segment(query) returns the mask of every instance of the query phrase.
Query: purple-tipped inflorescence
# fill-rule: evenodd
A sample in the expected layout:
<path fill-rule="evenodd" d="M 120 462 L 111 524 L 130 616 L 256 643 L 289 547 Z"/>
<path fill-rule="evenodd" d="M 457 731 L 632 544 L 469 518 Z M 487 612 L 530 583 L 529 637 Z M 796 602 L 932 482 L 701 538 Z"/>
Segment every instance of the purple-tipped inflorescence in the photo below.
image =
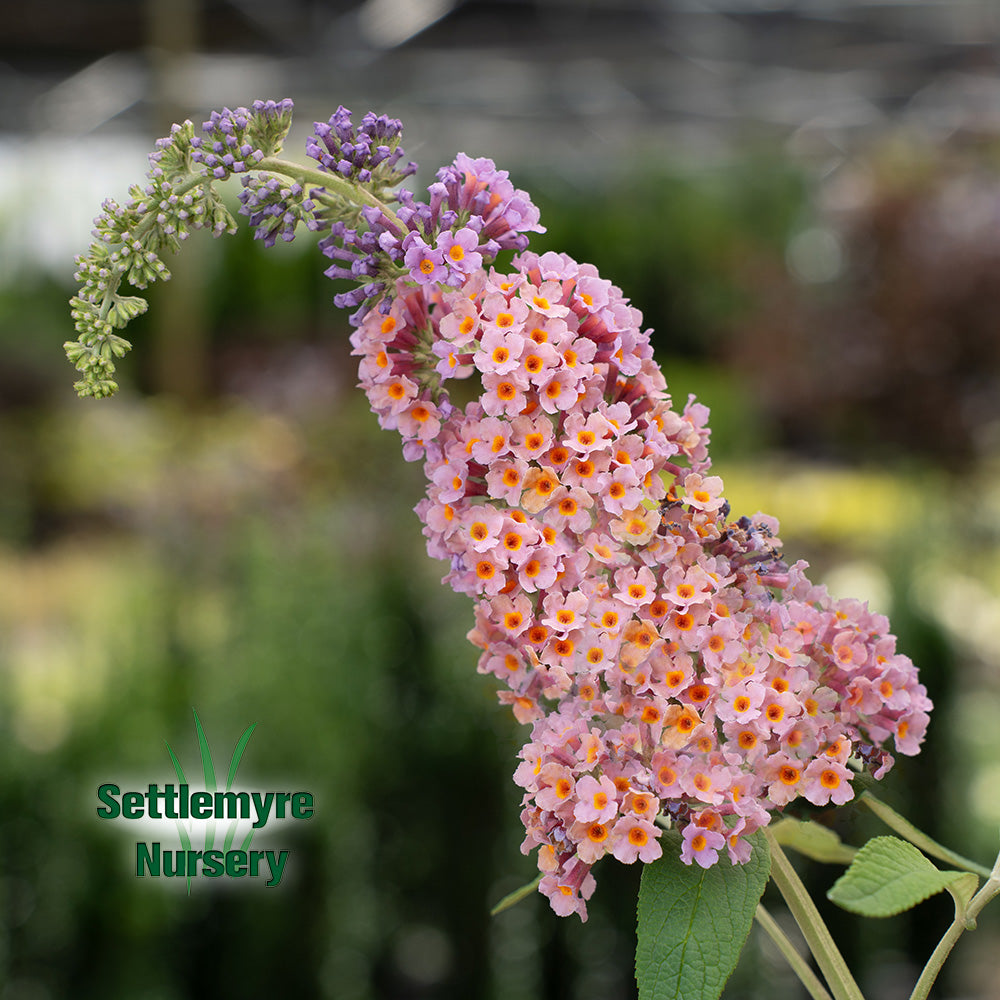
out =
<path fill-rule="evenodd" d="M 387 224 L 379 221 L 385 215 L 376 208 L 366 208 L 361 213 L 371 228 L 352 228 L 342 221 L 336 221 L 329 225 L 329 234 L 317 244 L 322 253 L 334 262 L 324 272 L 327 277 L 355 282 L 364 282 L 364 286 L 334 295 L 334 303 L 339 308 L 359 310 L 351 318 L 358 324 L 372 304 L 382 296 L 390 279 L 395 279 L 400 272 L 394 261 L 403 255 L 397 250 L 387 252 L 380 247 L 379 236 L 388 234 Z M 395 237 L 390 234 L 389 242 L 397 242 Z M 314 228 L 319 228 L 318 224 L 309 223 Z"/>
<path fill-rule="evenodd" d="M 262 151 L 265 156 L 273 156 L 280 152 L 285 138 L 291 125 L 293 112 L 293 101 L 287 98 L 277 102 L 270 100 L 265 101 L 259 100 L 253 102 L 249 137 L 254 146 Z"/>
<path fill-rule="evenodd" d="M 431 204 L 441 203 L 461 218 L 477 218 L 482 220 L 481 238 L 485 241 L 495 241 L 501 249 L 512 249 L 523 251 L 528 245 L 527 232 L 544 232 L 544 228 L 538 225 L 540 213 L 526 192 L 515 189 L 509 180 L 507 171 L 497 169 L 493 161 L 486 158 L 473 159 L 460 152 L 452 165 L 443 168 L 437 173 L 438 182 L 430 186 Z"/>
<path fill-rule="evenodd" d="M 242 107 L 232 110 L 225 108 L 220 112 L 212 112 L 210 119 L 203 124 L 204 137 L 194 137 L 191 141 L 193 160 L 205 166 L 216 179 L 223 179 L 234 173 L 246 173 L 266 157 L 278 153 L 291 122 L 292 100 L 286 99 L 279 102 L 256 100 L 251 109 Z"/>
<path fill-rule="evenodd" d="M 223 179 L 233 173 L 244 173 L 265 157 L 263 151 L 254 148 L 248 138 L 250 112 L 245 108 L 237 108 L 234 112 L 226 108 L 221 112 L 212 112 L 211 119 L 202 125 L 207 138 L 195 136 L 192 140 L 192 159 L 206 167 L 215 178 Z"/>
<path fill-rule="evenodd" d="M 267 178 L 260 175 L 243 177 L 243 189 L 238 197 L 241 203 L 240 214 L 248 216 L 256 239 L 262 239 L 267 247 L 273 246 L 279 236 L 286 243 L 293 239 L 297 224 L 304 220 L 308 221 L 315 206 L 311 199 L 302 197 L 303 189 L 299 183 L 283 184 L 274 176 Z"/>
<path fill-rule="evenodd" d="M 306 147 L 308 155 L 319 162 L 323 168 L 352 182 L 384 188 L 394 186 L 415 172 L 416 164 L 410 163 L 397 167 L 404 154 L 399 145 L 402 133 L 401 122 L 383 115 L 377 116 L 371 112 L 367 113 L 358 127 L 353 126 L 350 111 L 341 106 L 327 123 L 315 122 L 315 133 L 307 139 Z"/>
<path fill-rule="evenodd" d="M 403 252 L 410 278 L 421 284 L 441 281 L 450 285 L 461 284 L 467 275 L 505 249 L 524 250 L 528 244 L 527 232 L 545 232 L 539 224 L 539 212 L 526 192 L 513 188 L 506 171 L 497 170 L 493 161 L 485 158 L 473 159 L 461 152 L 452 164 L 439 171 L 437 181 L 428 188 L 428 202 L 420 202 L 407 192 L 400 192 L 398 217 L 409 230 L 395 246 Z M 390 251 L 389 239 L 382 238 L 379 245 Z"/>
<path fill-rule="evenodd" d="M 394 219 L 378 207 L 367 206 L 359 213 L 367 228 L 334 225 L 319 245 L 322 252 L 338 262 L 327 270 L 328 277 L 358 280 L 366 277 L 377 279 L 368 285 L 371 293 L 359 299 L 356 291 L 335 297 L 338 306 L 361 306 L 352 318 L 356 324 L 396 278 L 405 277 L 421 285 L 440 284 L 457 287 L 503 249 L 525 250 L 529 232 L 545 232 L 538 223 L 539 213 L 526 192 L 513 188 L 506 171 L 497 170 L 492 160 L 459 155 L 451 166 L 442 169 L 428 191 L 428 201 L 420 201 L 404 187 L 391 195 L 396 204 Z M 341 107 L 327 125 L 317 125 L 317 138 L 310 139 L 310 153 L 329 169 L 336 169 L 345 177 L 359 177 L 371 162 L 367 128 L 394 143 L 399 139 L 398 123 L 368 114 L 361 131 L 355 133 L 347 110 Z M 319 217 L 312 228 L 326 228 L 327 222 Z"/>

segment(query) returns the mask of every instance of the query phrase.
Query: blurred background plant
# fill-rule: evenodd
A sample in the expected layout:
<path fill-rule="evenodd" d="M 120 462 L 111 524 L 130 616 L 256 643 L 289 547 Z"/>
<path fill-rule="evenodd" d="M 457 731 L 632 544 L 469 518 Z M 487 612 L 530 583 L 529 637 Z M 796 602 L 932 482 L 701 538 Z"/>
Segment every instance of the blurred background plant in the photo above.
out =
<path fill-rule="evenodd" d="M 518 796 L 509 776 L 523 736 L 474 669 L 469 603 L 436 583 L 445 569 L 427 559 L 413 511 L 421 475 L 378 430 L 355 383 L 346 327 L 307 235 L 267 252 L 246 237 L 194 240 L 130 334 L 138 347 L 116 400 L 77 401 L 60 347 L 71 335 L 72 254 L 83 249 L 100 201 L 143 174 L 145 153 L 171 120 L 262 97 L 295 97 L 298 122 L 287 150 L 297 157 L 309 122 L 345 105 L 401 116 L 424 181 L 459 149 L 495 157 L 540 204 L 548 233 L 532 245 L 592 261 L 642 308 L 674 397 L 693 392 L 712 409 L 713 457 L 735 511 L 778 515 L 788 556 L 805 558 L 836 595 L 861 597 L 888 615 L 938 705 L 923 755 L 901 761 L 882 794 L 935 837 L 983 862 L 995 855 L 1000 814 L 1000 178 L 997 141 L 996 12 L 988 3 L 579 3 L 296 3 L 285 6 L 178 3 L 168 9 L 106 1 L 103 5 L 23 4 L 0 43 L 0 483 L 0 998 L 263 996 L 520 998 L 631 997 L 636 867 L 604 870 L 587 925 L 557 919 L 534 897 L 492 920 L 488 907 L 533 874 L 519 850 Z M 240 772 L 260 787 L 298 786 L 316 793 L 317 816 L 297 832 L 281 890 L 181 895 L 133 877 L 130 841 L 94 819 L 98 782 L 170 779 L 164 740 L 196 760 L 192 704 L 220 758 L 250 722 L 258 723 Z M 950 915 L 938 899 L 913 916 L 878 923 L 828 914 L 868 996 L 903 997 Z M 940 997 L 995 998 L 998 921 L 988 910 L 945 971 Z M 753 937 L 726 997 L 796 998 L 800 988 L 765 942 Z M 879 827 L 850 807 L 824 818 L 856 844 Z M 814 865 L 805 871 L 820 896 L 837 872 Z"/>

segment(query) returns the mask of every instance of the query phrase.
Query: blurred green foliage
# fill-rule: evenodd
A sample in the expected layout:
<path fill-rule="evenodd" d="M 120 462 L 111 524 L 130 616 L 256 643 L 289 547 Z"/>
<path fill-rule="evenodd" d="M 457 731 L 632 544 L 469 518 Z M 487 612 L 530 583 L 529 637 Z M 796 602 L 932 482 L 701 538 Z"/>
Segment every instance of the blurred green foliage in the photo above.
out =
<path fill-rule="evenodd" d="M 646 325 L 652 328 L 654 348 L 668 357 L 717 358 L 727 333 L 752 304 L 752 291 L 741 282 L 743 263 L 761 255 L 783 255 L 786 243 L 808 209 L 807 176 L 787 162 L 763 153 L 697 169 L 666 166 L 637 168 L 598 190 L 582 190 L 557 177 L 517 177 L 538 203 L 547 233 L 532 240 L 532 249 L 568 252 L 576 259 L 593 263 L 642 309 Z"/>

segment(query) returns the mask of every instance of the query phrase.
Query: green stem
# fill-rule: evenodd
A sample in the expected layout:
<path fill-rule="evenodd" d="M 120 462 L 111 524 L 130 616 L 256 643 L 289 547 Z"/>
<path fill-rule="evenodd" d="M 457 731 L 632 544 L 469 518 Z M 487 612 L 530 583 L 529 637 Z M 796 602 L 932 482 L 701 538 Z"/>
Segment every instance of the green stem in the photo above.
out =
<path fill-rule="evenodd" d="M 99 318 L 100 322 L 105 322 L 124 276 L 124 271 L 120 271 L 111 275 L 101 303 Z M 172 188 L 170 193 L 179 197 L 200 185 L 211 186 L 212 179 L 203 174 L 198 174 Z M 140 220 L 131 234 L 132 239 L 140 238 L 146 235 L 156 224 L 157 211 L 153 209 L 146 213 L 145 217 Z"/>
<path fill-rule="evenodd" d="M 755 919 L 771 938 L 813 1000 L 833 1000 L 809 965 L 764 907 L 763 904 L 759 904 L 755 913 Z"/>
<path fill-rule="evenodd" d="M 543 876 L 541 873 L 535 879 L 504 897 L 504 898 L 491 909 L 490 915 L 494 916 L 514 905 L 532 893 L 536 890 Z"/>
<path fill-rule="evenodd" d="M 895 832 L 926 853 L 946 863 L 974 873 L 985 879 L 991 878 L 991 873 L 988 868 L 964 857 L 938 843 L 917 828 L 896 811 L 866 790 L 858 799 L 864 804 Z"/>
<path fill-rule="evenodd" d="M 971 900 L 967 907 L 962 908 L 957 899 L 955 918 L 938 944 L 924 968 L 912 992 L 910 1000 L 926 1000 L 933 985 L 944 963 L 958 939 L 966 929 L 974 929 L 976 917 L 986 904 L 1000 893 L 1000 855 L 999 855 L 987 881 Z"/>
<path fill-rule="evenodd" d="M 805 939 L 836 1000 L 864 1000 L 863 996 L 805 887 L 770 830 L 765 829 L 771 853 L 772 864 L 771 875 L 802 932 Z"/>
<path fill-rule="evenodd" d="M 379 209 L 393 225 L 405 232 L 408 228 L 385 204 L 365 189 L 331 173 L 325 172 L 276 157 L 264 157 L 253 169 L 279 173 L 301 182 L 333 191 L 351 202 L 365 204 Z"/>

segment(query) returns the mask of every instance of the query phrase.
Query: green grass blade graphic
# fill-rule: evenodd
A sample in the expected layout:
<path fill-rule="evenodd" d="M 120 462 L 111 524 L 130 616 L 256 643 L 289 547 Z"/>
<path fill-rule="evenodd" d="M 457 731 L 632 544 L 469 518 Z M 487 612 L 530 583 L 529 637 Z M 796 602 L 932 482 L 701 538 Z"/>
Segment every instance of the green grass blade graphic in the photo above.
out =
<path fill-rule="evenodd" d="M 235 748 L 232 757 L 229 770 L 226 787 L 227 792 L 231 789 L 238 767 L 247 744 L 254 729 L 256 724 L 254 723 L 249 726 L 242 735 Z"/>
<path fill-rule="evenodd" d="M 226 779 L 226 792 L 230 791 L 236 778 L 236 773 L 243 758 L 243 754 L 258 723 L 254 722 L 246 728 L 233 749 L 233 755 L 229 763 L 229 775 Z M 226 836 L 225 850 L 229 850 L 236 835 L 236 827 L 240 824 L 238 819 L 233 821 Z"/>
<path fill-rule="evenodd" d="M 165 741 L 168 751 L 176 773 L 181 784 L 187 784 L 182 767 L 177 757 L 174 753 L 168 742 Z"/>
<path fill-rule="evenodd" d="M 196 710 L 192 709 L 196 725 L 200 752 L 203 768 L 206 790 L 214 793 L 216 789 L 216 778 L 210 750 L 207 739 Z"/>
<path fill-rule="evenodd" d="M 244 732 L 237 743 L 232 755 L 226 785 L 226 792 L 230 791 L 245 749 L 256 725 L 254 722 Z M 225 839 L 224 846 L 226 852 L 230 849 L 238 824 L 238 818 L 230 826 Z"/>
<path fill-rule="evenodd" d="M 206 791 L 214 794 L 217 790 L 217 782 L 215 769 L 207 737 L 196 710 L 193 708 Z M 226 783 L 226 792 L 231 790 L 239 766 L 251 736 L 256 726 L 254 722 L 243 732 L 233 751 Z M 177 756 L 167 742 L 167 749 L 180 784 L 188 784 L 183 769 Z M 215 822 L 213 818 L 206 825 L 205 851 L 213 849 L 215 830 Z M 191 851 L 191 841 L 185 826 L 178 819 L 177 826 L 184 851 Z M 238 826 L 238 820 L 235 820 L 228 829 L 224 844 L 224 850 L 229 852 Z M 254 832 L 252 825 L 243 842 L 241 850 L 248 851 Z M 187 873 L 188 895 L 191 891 L 191 874 Z"/>
<path fill-rule="evenodd" d="M 182 767 L 177 757 L 168 742 L 164 741 L 169 754 L 176 774 L 180 783 L 186 785 L 187 783 Z M 191 843 L 190 838 L 185 828 L 179 819 L 176 822 L 182 846 L 185 852 L 191 850 Z M 190 896 L 191 888 L 191 875 L 187 873 L 187 892 Z"/>
<path fill-rule="evenodd" d="M 215 771 L 207 738 L 196 711 L 193 707 L 193 712 L 198 736 L 199 750 L 202 762 L 206 790 L 212 794 L 217 790 Z M 205 851 L 213 848 L 214 842 L 215 824 L 213 819 L 206 824 Z"/>

